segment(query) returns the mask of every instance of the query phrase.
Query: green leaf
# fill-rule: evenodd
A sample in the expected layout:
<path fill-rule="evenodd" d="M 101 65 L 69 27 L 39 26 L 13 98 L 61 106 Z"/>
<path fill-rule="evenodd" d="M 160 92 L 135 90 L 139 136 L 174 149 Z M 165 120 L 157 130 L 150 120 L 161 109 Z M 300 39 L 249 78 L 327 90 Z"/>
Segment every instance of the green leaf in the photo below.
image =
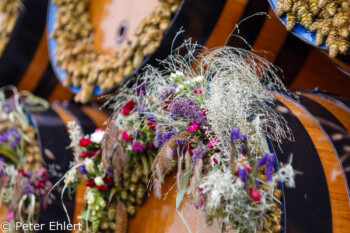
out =
<path fill-rule="evenodd" d="M 187 229 L 189 233 L 193 233 L 192 232 L 185 219 L 181 213 L 180 213 L 179 209 L 181 205 L 182 201 L 184 197 L 189 180 L 189 178 L 192 173 L 192 168 L 190 169 L 185 171 L 185 173 L 183 177 L 183 182 L 182 186 L 178 192 L 177 194 L 176 201 L 176 211 L 180 217 Z"/>
<path fill-rule="evenodd" d="M 19 157 L 18 157 L 16 152 L 9 147 L 6 143 L 0 143 L 0 154 L 2 154 L 10 160 L 16 165 L 17 165 L 19 161 Z"/>

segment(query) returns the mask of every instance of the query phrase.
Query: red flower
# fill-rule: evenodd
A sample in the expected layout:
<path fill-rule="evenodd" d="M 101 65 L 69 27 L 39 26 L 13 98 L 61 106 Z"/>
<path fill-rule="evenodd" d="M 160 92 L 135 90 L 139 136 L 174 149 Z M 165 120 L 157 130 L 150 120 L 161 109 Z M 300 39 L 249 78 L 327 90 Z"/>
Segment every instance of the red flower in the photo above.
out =
<path fill-rule="evenodd" d="M 114 183 L 113 178 L 109 177 L 111 176 L 107 176 L 102 180 L 107 184 L 112 185 Z"/>
<path fill-rule="evenodd" d="M 121 133 L 121 137 L 126 141 L 127 141 L 127 142 L 132 140 L 132 137 L 129 135 L 128 134 L 126 131 L 122 131 Z"/>
<path fill-rule="evenodd" d="M 197 95 L 202 93 L 202 90 L 200 89 L 194 90 L 194 93 L 197 94 Z"/>
<path fill-rule="evenodd" d="M 79 157 L 81 158 L 92 157 L 96 154 L 96 151 L 95 150 L 91 152 L 82 152 Z"/>
<path fill-rule="evenodd" d="M 148 142 L 146 145 L 147 149 L 153 149 L 154 146 L 152 142 Z"/>
<path fill-rule="evenodd" d="M 86 147 L 91 143 L 91 139 L 89 138 L 82 138 L 81 140 L 80 138 L 79 145 L 85 147 Z"/>
<path fill-rule="evenodd" d="M 18 173 L 19 173 L 24 176 L 27 177 L 29 177 L 28 173 L 27 173 L 22 169 L 18 169 Z"/>
<path fill-rule="evenodd" d="M 132 111 L 136 104 L 133 100 L 131 100 L 127 102 L 124 106 L 122 110 L 122 114 L 125 115 L 129 115 L 131 111 Z"/>
<path fill-rule="evenodd" d="M 255 189 L 254 186 L 251 186 L 250 191 L 250 195 L 254 203 L 255 202 L 260 201 L 260 194 L 259 190 Z"/>
<path fill-rule="evenodd" d="M 170 105 L 172 102 L 173 101 L 164 101 L 164 105 L 163 109 L 166 111 L 169 109 Z"/>
<path fill-rule="evenodd" d="M 108 189 L 107 185 L 102 185 L 100 186 L 95 186 L 98 190 L 104 192 L 108 191 Z"/>
<path fill-rule="evenodd" d="M 147 125 L 150 126 L 151 129 L 154 130 L 155 130 L 156 124 L 156 122 L 154 122 L 147 120 Z"/>
<path fill-rule="evenodd" d="M 93 179 L 88 180 L 86 181 L 86 185 L 87 187 L 91 187 L 95 186 L 95 183 Z"/>
<path fill-rule="evenodd" d="M 203 116 L 206 116 L 208 112 L 208 109 L 204 108 L 202 108 L 201 111 Z"/>

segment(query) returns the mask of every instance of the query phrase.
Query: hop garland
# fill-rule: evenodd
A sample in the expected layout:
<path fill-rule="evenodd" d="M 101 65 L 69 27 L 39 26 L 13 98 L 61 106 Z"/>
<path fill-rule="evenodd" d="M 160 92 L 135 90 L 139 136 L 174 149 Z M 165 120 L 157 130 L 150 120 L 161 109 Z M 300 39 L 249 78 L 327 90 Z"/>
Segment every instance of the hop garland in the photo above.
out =
<path fill-rule="evenodd" d="M 335 57 L 339 54 L 346 54 L 349 48 L 350 24 L 350 2 L 346 0 L 280 0 L 276 6 L 276 14 L 281 16 L 286 14 L 287 20 L 287 30 L 290 31 L 295 27 L 296 22 L 298 22 L 307 29 L 308 29 L 312 32 L 316 32 L 316 37 L 315 42 L 318 47 L 325 42 L 329 52 L 330 57 Z"/>
<path fill-rule="evenodd" d="M 56 59 L 55 64 L 59 66 L 68 74 L 63 85 L 67 86 L 72 85 L 77 86 L 81 86 L 81 90 L 75 97 L 75 101 L 85 103 L 89 100 L 96 85 L 99 85 L 102 90 L 107 90 L 122 82 L 124 78 L 132 74 L 133 70 L 141 65 L 145 57 L 151 55 L 158 47 L 162 39 L 164 33 L 167 29 L 171 21 L 172 14 L 175 13 L 180 4 L 179 0 L 159 0 L 159 4 L 149 16 L 140 22 L 135 33 L 136 38 L 133 43 L 130 43 L 115 56 L 100 54 L 95 48 L 93 44 L 93 28 L 89 18 L 88 8 L 91 0 L 69 0 L 65 1 L 57 0 L 52 0 L 57 6 L 56 22 L 51 36 L 57 40 Z"/>
<path fill-rule="evenodd" d="M 2 20 L 0 26 L 0 58 L 10 38 L 11 33 L 15 25 L 16 21 L 17 20 L 20 8 L 23 7 L 22 4 L 21 0 L 4 0 L 0 2 L 0 13 L 2 17 Z"/>

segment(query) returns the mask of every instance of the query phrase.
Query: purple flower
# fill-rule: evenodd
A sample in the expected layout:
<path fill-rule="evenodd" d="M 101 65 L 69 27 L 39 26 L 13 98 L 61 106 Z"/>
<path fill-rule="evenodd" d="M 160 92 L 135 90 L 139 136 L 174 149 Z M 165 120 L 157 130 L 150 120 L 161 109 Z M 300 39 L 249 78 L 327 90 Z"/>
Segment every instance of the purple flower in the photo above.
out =
<path fill-rule="evenodd" d="M 138 129 L 134 130 L 134 132 L 135 138 L 142 135 L 142 132 L 139 130 Z"/>
<path fill-rule="evenodd" d="M 143 151 L 144 150 L 144 146 L 138 141 L 134 141 L 131 146 L 132 146 L 133 150 L 138 151 Z"/>
<path fill-rule="evenodd" d="M 246 169 L 247 168 L 243 166 L 239 166 L 238 169 L 238 175 L 240 179 L 244 182 L 246 182 L 246 181 L 248 178 L 248 173 Z"/>
<path fill-rule="evenodd" d="M 138 96 L 142 95 L 140 94 L 145 94 L 146 89 L 146 85 L 141 83 L 144 81 L 140 81 L 138 84 L 138 86 L 136 90 L 137 97 Z"/>
<path fill-rule="evenodd" d="M 0 176 L 3 174 L 4 170 L 5 162 L 3 158 L 0 158 Z"/>
<path fill-rule="evenodd" d="M 234 141 L 239 139 L 244 142 L 247 141 L 247 136 L 245 134 L 241 134 L 240 131 L 240 130 L 241 129 L 237 128 L 232 127 L 231 130 L 230 134 L 231 142 L 232 144 L 233 142 Z"/>
<path fill-rule="evenodd" d="M 181 139 L 177 139 L 176 142 L 177 145 L 181 146 L 185 145 L 186 141 Z"/>
<path fill-rule="evenodd" d="M 113 168 L 114 167 L 110 166 L 107 168 L 107 172 L 108 176 L 112 177 L 113 175 Z"/>
<path fill-rule="evenodd" d="M 230 134 L 231 142 L 232 144 L 233 142 L 234 141 L 240 138 L 240 130 L 241 129 L 232 127 L 231 130 Z"/>
<path fill-rule="evenodd" d="M 87 174 L 87 173 L 86 169 L 84 165 L 78 167 L 78 171 L 82 174 Z"/>
<path fill-rule="evenodd" d="M 241 153 L 244 154 L 245 154 L 246 151 L 245 148 L 244 144 L 242 144 L 240 145 Z"/>
<path fill-rule="evenodd" d="M 178 84 L 174 83 L 166 87 L 161 90 L 160 96 L 162 99 L 163 100 L 167 100 L 169 97 L 170 96 L 174 94 L 176 89 L 177 85 Z"/>
<path fill-rule="evenodd" d="M 198 143 L 197 148 L 192 150 L 193 154 L 192 156 L 193 162 L 193 166 L 194 168 L 198 160 L 203 158 L 209 150 L 211 148 L 207 145 L 204 146 L 203 142 L 202 141 Z"/>
<path fill-rule="evenodd" d="M 154 118 L 154 114 L 147 114 L 146 117 L 150 122 L 156 122 Z"/>
<path fill-rule="evenodd" d="M 170 113 L 174 115 L 179 115 L 183 118 L 189 119 L 191 123 L 192 122 L 195 122 L 199 124 L 201 129 L 202 127 L 208 125 L 207 120 L 200 108 L 196 103 L 195 100 L 179 98 L 175 99 L 174 99 L 171 105 Z"/>
<path fill-rule="evenodd" d="M 11 129 L 13 128 L 6 130 L 5 132 L 0 135 L 0 143 L 6 141 L 7 141 L 7 143 L 11 148 L 15 148 L 19 143 L 20 145 L 20 136 L 19 132 L 15 129 Z"/>
<path fill-rule="evenodd" d="M 176 134 L 178 132 L 174 129 L 169 129 L 171 130 L 168 130 L 164 133 L 162 134 L 161 138 L 161 142 L 163 143 L 167 142 L 170 138 Z"/>
<path fill-rule="evenodd" d="M 4 101 L 3 106 L 3 110 L 5 113 L 9 113 L 15 110 L 16 107 L 15 106 L 14 97 L 13 96 L 9 98 Z"/>
<path fill-rule="evenodd" d="M 240 134 L 240 138 L 243 142 L 247 141 L 247 136 L 244 134 Z"/>
<path fill-rule="evenodd" d="M 25 179 L 23 179 L 22 182 L 22 188 L 24 193 L 28 195 L 36 193 L 35 192 L 34 187 L 30 184 L 29 180 Z"/>
<path fill-rule="evenodd" d="M 167 130 L 164 132 L 160 126 L 159 128 L 157 124 L 156 128 L 154 140 L 154 144 L 156 148 L 159 148 L 161 144 L 165 143 L 166 142 L 173 136 L 178 133 L 175 129 L 171 129 Z"/>
<path fill-rule="evenodd" d="M 270 181 L 272 179 L 273 171 L 275 160 L 275 154 L 273 153 L 265 153 L 257 162 L 256 167 L 260 167 L 264 165 L 266 165 L 266 179 Z"/>

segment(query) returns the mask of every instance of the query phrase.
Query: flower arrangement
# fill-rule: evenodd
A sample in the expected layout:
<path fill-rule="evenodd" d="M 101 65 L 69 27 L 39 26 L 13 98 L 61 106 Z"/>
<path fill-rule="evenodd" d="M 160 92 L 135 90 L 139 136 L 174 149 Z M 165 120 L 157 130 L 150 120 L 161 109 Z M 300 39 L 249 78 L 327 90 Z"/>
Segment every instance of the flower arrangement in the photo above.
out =
<path fill-rule="evenodd" d="M 12 31 L 15 25 L 19 13 L 19 9 L 24 6 L 22 6 L 22 1 L 20 0 L 6 0 L 0 2 L 0 14 L 2 17 L 0 29 L 0 56 L 1 56 L 9 40 Z"/>
<path fill-rule="evenodd" d="M 35 130 L 31 125 L 26 110 L 35 111 L 44 110 L 48 108 L 48 104 L 43 100 L 36 97 L 27 92 L 18 93 L 14 87 L 7 86 L 0 89 L 0 184 L 0 205 L 5 204 L 8 209 L 8 214 L 7 219 L 12 225 L 19 221 L 23 223 L 31 223 L 35 222 L 39 208 L 40 202 L 44 208 L 52 201 L 52 196 L 48 192 L 52 186 L 47 170 L 42 166 L 39 145 L 36 136 Z M 5 96 L 9 91 L 14 94 L 10 97 Z"/>
<path fill-rule="evenodd" d="M 315 40 L 316 46 L 320 46 L 325 42 L 326 46 L 329 50 L 330 57 L 335 57 L 339 54 L 346 54 L 349 47 L 349 41 L 350 31 L 349 27 L 350 21 L 350 5 L 349 1 L 335 0 L 310 0 L 306 1 L 296 0 L 298 1 L 290 0 L 279 0 L 276 6 L 276 15 L 282 16 L 286 14 L 287 20 L 287 30 L 290 31 L 295 27 L 296 22 L 298 22 L 307 29 L 317 34 Z"/>
<path fill-rule="evenodd" d="M 197 54 L 197 46 L 186 41 L 183 46 L 176 50 L 168 59 L 161 62 L 165 67 L 161 71 L 151 66 L 146 70 L 132 90 L 125 89 L 112 99 L 115 103 L 116 116 L 120 116 L 122 111 L 127 111 L 124 99 L 129 95 L 136 95 L 140 121 L 139 125 L 150 123 L 155 130 L 153 141 L 158 151 L 153 163 L 151 180 L 155 196 L 161 199 L 162 195 L 161 188 L 166 174 L 177 168 L 177 186 L 176 209 L 189 231 L 191 230 L 179 210 L 186 192 L 193 204 L 205 216 L 208 226 L 219 224 L 221 231 L 225 232 L 233 229 L 237 232 L 282 232 L 281 220 L 282 216 L 281 201 L 282 192 L 277 182 L 285 183 L 288 187 L 293 187 L 295 174 L 290 163 L 277 169 L 276 155 L 269 148 L 267 138 L 280 144 L 285 140 L 294 140 L 284 118 L 273 108 L 275 100 L 270 91 L 283 91 L 288 93 L 275 73 L 275 67 L 267 61 L 245 50 L 226 47 L 209 50 L 202 48 L 202 54 Z M 189 51 L 185 56 L 178 55 L 183 47 Z M 265 74 L 263 80 L 260 74 Z"/>
<path fill-rule="evenodd" d="M 72 0 L 66 1 L 54 0 L 53 2 L 57 7 L 56 22 L 51 37 L 55 38 L 57 42 L 56 57 L 55 65 L 60 66 L 63 71 L 68 72 L 64 82 L 64 86 L 81 86 L 81 90 L 75 97 L 75 101 L 85 103 L 90 99 L 96 85 L 99 85 L 102 90 L 107 90 L 122 82 L 124 78 L 132 74 L 133 70 L 139 67 L 142 63 L 144 58 L 154 53 L 159 46 L 165 32 L 170 24 L 172 15 L 176 12 L 181 2 L 178 0 L 159 0 L 159 4 L 150 15 L 140 22 L 135 33 L 136 39 L 126 47 L 114 56 L 100 54 L 95 48 L 93 44 L 93 28 L 89 18 L 89 14 L 88 10 L 90 2 L 89 0 Z"/>
<path fill-rule="evenodd" d="M 70 192 L 74 192 L 79 184 L 85 184 L 87 187 L 85 195 L 86 207 L 79 217 L 83 227 L 82 232 L 125 232 L 127 228 L 127 216 L 133 216 L 136 212 L 135 206 L 142 204 L 147 188 L 147 183 L 149 179 L 151 171 L 151 165 L 156 153 L 153 144 L 154 128 L 151 123 L 145 124 L 141 124 L 140 119 L 135 100 L 130 97 L 124 104 L 118 117 L 110 120 L 107 130 L 97 129 L 93 134 L 84 136 L 80 127 L 74 122 L 69 122 L 69 130 L 71 141 L 71 146 L 74 150 L 75 160 L 72 167 L 66 174 L 64 178 L 65 188 L 70 190 Z"/>

